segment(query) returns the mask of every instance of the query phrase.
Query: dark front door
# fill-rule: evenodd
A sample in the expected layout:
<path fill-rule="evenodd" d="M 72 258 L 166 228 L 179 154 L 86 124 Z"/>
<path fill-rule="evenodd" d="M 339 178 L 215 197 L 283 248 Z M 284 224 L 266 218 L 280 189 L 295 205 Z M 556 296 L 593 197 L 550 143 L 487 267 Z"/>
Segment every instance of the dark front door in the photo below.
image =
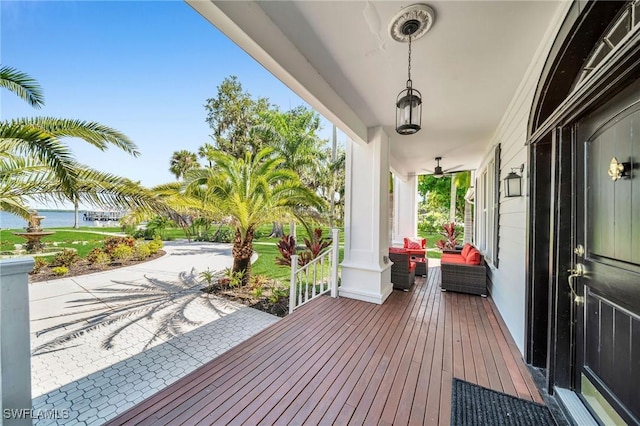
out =
<path fill-rule="evenodd" d="M 640 84 L 635 83 L 588 117 L 577 123 L 575 164 L 576 216 L 575 243 L 581 245 L 585 252 L 576 251 L 574 270 L 584 266 L 584 275 L 573 279 L 577 310 L 576 365 L 576 388 L 587 405 L 606 424 L 640 424 Z M 623 172 L 616 167 L 616 163 L 622 164 Z"/>

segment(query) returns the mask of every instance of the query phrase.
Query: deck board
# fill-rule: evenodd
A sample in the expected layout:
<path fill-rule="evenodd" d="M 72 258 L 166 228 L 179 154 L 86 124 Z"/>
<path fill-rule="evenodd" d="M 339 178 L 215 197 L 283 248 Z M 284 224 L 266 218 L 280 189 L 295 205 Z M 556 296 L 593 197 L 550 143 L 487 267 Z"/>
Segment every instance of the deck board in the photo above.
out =
<path fill-rule="evenodd" d="M 110 425 L 139 424 L 374 424 L 387 425 L 418 424 L 449 425 L 452 378 L 456 377 L 525 399 L 543 402 L 531 376 L 492 301 L 481 297 L 440 291 L 440 268 L 429 268 L 429 279 L 418 278 L 410 292 L 395 291 L 382 306 L 344 298 L 334 299 L 324 296 L 307 305 L 110 421 Z"/>

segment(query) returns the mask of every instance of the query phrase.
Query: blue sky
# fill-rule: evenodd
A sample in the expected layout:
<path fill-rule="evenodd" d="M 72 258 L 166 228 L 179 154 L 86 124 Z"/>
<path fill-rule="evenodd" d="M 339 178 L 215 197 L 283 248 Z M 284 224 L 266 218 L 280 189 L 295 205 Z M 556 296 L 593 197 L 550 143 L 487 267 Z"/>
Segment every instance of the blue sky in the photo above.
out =
<path fill-rule="evenodd" d="M 0 56 L 2 65 L 11 66 L 29 74 L 39 82 L 44 91 L 46 106 L 40 110 L 35 110 L 8 92 L 1 92 L 0 114 L 2 119 L 31 116 L 48 116 L 96 121 L 122 131 L 138 145 L 142 155 L 136 159 L 112 148 L 104 154 L 80 141 L 69 141 L 79 161 L 95 168 L 131 178 L 149 186 L 175 180 L 168 170 L 169 160 L 173 151 L 183 149 L 194 151 L 204 143 L 210 141 L 204 105 L 207 98 L 215 97 L 218 85 L 229 75 L 237 75 L 245 90 L 255 97 L 267 97 L 274 104 L 285 110 L 305 103 L 296 95 L 183 1 L 100 2 L 88 1 L 4 1 L 0 1 Z M 323 137 L 330 138 L 331 124 L 324 119 Z"/>

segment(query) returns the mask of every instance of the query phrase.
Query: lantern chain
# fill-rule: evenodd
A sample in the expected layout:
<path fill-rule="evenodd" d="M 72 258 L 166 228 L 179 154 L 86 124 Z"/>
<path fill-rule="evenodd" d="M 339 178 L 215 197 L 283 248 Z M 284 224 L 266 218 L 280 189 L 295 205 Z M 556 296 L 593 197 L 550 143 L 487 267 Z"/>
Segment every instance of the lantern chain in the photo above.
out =
<path fill-rule="evenodd" d="M 408 87 L 410 87 L 412 82 L 411 79 L 411 35 L 409 35 L 409 40 L 408 59 L 408 83 L 407 81 Z"/>

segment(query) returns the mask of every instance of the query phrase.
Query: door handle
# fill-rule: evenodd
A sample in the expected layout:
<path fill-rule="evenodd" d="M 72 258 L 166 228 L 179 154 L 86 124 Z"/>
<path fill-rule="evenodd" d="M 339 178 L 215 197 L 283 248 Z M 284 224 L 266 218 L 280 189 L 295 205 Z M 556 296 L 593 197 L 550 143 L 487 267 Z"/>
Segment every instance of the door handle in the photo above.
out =
<path fill-rule="evenodd" d="M 578 295 L 575 290 L 573 284 L 573 279 L 579 277 L 585 276 L 585 269 L 583 264 L 577 263 L 573 269 L 569 269 L 568 271 L 570 274 L 568 277 L 568 281 L 569 287 L 574 298 L 575 303 L 579 304 L 584 302 L 584 297 Z"/>

